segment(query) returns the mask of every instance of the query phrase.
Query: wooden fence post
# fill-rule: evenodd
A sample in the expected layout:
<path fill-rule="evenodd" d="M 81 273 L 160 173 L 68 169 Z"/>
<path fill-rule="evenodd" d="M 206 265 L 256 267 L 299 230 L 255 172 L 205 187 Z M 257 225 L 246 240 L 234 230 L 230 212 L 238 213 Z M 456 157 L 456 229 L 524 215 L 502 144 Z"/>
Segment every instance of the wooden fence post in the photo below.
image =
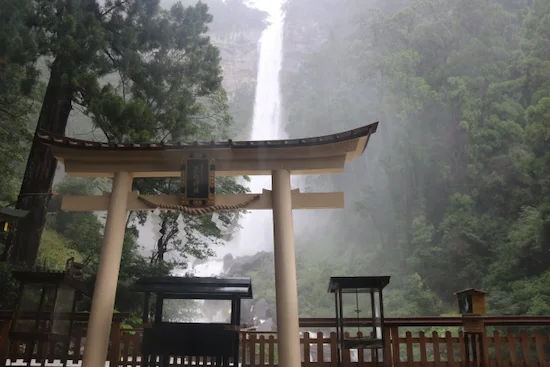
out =
<path fill-rule="evenodd" d="M 388 366 L 391 365 L 392 361 L 392 342 L 391 329 L 389 328 L 385 328 L 383 329 L 384 335 L 384 342 L 383 357 L 384 365 Z"/>
<path fill-rule="evenodd" d="M 331 332 L 330 335 L 331 358 L 331 367 L 337 367 L 338 365 L 338 341 L 337 336 L 335 332 Z"/>
<path fill-rule="evenodd" d="M 485 328 L 483 328 L 483 332 L 479 335 L 480 340 L 479 343 L 481 351 L 480 350 L 481 354 L 480 358 L 482 367 L 489 367 L 490 365 L 489 357 L 489 353 L 487 333 Z"/>
<path fill-rule="evenodd" d="M 7 319 L 9 320 L 4 320 L 0 333 L 0 366 L 5 367 L 8 358 L 10 346 L 9 339 L 9 332 L 11 324 L 11 319 Z"/>
<path fill-rule="evenodd" d="M 111 331 L 110 335 L 111 341 L 111 348 L 109 362 L 110 367 L 118 367 L 120 362 L 121 339 L 122 339 L 121 321 L 118 320 L 114 321 L 111 326 Z"/>

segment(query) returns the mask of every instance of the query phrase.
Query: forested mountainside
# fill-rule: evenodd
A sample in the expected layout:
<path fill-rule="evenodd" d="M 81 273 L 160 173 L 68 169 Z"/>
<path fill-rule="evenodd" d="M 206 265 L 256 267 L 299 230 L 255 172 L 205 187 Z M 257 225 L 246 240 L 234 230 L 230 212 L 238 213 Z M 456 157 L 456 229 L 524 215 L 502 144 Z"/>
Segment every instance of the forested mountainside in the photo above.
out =
<path fill-rule="evenodd" d="M 547 314 L 550 310 L 550 199 L 548 185 L 550 174 L 550 0 L 525 1 L 517 0 L 420 0 L 385 2 L 359 1 L 288 0 L 285 34 L 285 55 L 294 55 L 286 62 L 282 77 L 284 106 L 288 133 L 294 137 L 333 133 L 380 121 L 378 132 L 372 137 L 364 159 L 353 163 L 342 176 L 309 178 L 313 187 L 327 180 L 346 192 L 347 208 L 329 224 L 296 239 L 299 245 L 300 309 L 309 316 L 332 313 L 331 299 L 323 295 L 330 275 L 379 274 L 393 275 L 385 309 L 392 315 L 438 314 L 454 309 L 453 292 L 468 287 L 480 287 L 489 293 L 489 311 L 498 314 Z M 310 36 L 317 40 L 315 50 L 300 47 Z M 311 18 L 302 19 L 305 9 L 316 9 Z"/>
<path fill-rule="evenodd" d="M 229 128 L 229 135 L 235 138 L 245 139 L 250 131 L 254 100 L 258 57 L 257 44 L 265 24 L 266 14 L 260 11 L 249 7 L 241 0 L 202 0 L 201 3 L 208 5 L 208 13 L 212 16 L 212 20 L 208 25 L 208 36 L 213 44 L 219 49 L 223 76 L 222 84 L 226 93 L 233 122 Z M 91 119 L 75 110 L 71 117 L 71 123 L 68 127 L 67 135 L 85 139 L 103 139 L 102 133 L 96 130 L 92 134 L 93 126 Z M 161 8 L 168 9 L 173 5 L 180 2 L 185 6 L 194 6 L 199 1 L 193 0 L 160 0 Z M 117 82 L 119 77 L 116 73 L 105 78 L 107 82 Z M 48 71 L 44 64 L 42 71 L 44 75 L 48 75 Z"/>
<path fill-rule="evenodd" d="M 247 6 L 243 0 L 201 0 L 208 5 L 209 12 L 213 17 L 208 33 L 213 43 L 220 51 L 223 79 L 222 83 L 228 96 L 230 112 L 233 118 L 233 122 L 227 133 L 231 138 L 245 140 L 250 136 L 254 104 L 258 58 L 258 41 L 265 27 L 267 14 L 261 11 Z M 183 0 L 183 5 L 195 5 L 198 0 Z M 162 0 L 161 4 L 168 6 L 177 1 L 174 0 Z"/>
<path fill-rule="evenodd" d="M 333 300 L 325 294 L 328 278 L 335 275 L 393 275 L 384 304 L 389 316 L 432 315 L 454 311 L 453 292 L 470 286 L 487 290 L 491 314 L 548 314 L 550 310 L 550 190 L 550 0 L 287 0 L 284 36 L 284 62 L 281 74 L 284 122 L 290 137 L 307 136 L 338 132 L 380 120 L 378 132 L 372 137 L 364 158 L 348 166 L 344 175 L 307 178 L 307 189 L 335 188 L 346 192 L 346 209 L 323 215 L 323 226 L 314 227 L 321 215 L 309 211 L 309 231 L 297 234 L 297 265 L 301 316 L 332 316 Z M 81 57 L 87 68 L 75 68 L 71 63 L 56 75 L 78 88 L 69 111 L 66 133 L 80 138 L 131 141 L 159 138 L 154 120 L 176 140 L 192 140 L 198 136 L 243 138 L 248 135 L 252 115 L 257 58 L 256 43 L 264 26 L 265 14 L 246 7 L 239 0 L 208 0 L 209 10 L 195 1 L 187 0 L 169 16 L 158 9 L 139 7 L 140 1 L 106 2 L 101 6 L 123 6 L 134 11 L 131 15 L 143 20 L 151 12 L 170 21 L 195 22 L 183 47 L 198 47 L 189 55 L 208 62 L 192 70 L 188 76 L 204 87 L 203 96 L 187 95 L 185 86 L 156 73 L 154 67 L 171 68 L 170 59 L 143 62 L 142 74 L 130 68 L 132 51 L 115 64 L 99 47 L 96 54 L 82 52 L 82 45 L 98 47 L 112 26 L 126 30 L 128 37 L 116 40 L 124 46 L 137 42 L 148 51 L 149 41 L 134 36 L 136 28 L 157 24 L 96 19 L 92 8 L 78 13 L 80 0 L 21 0 L 16 8 L 13 1 L 0 0 L 0 29 L 0 206 L 16 202 L 34 130 L 41 110 L 54 56 Z M 125 311 L 137 311 L 142 301 L 128 293 L 128 287 L 139 275 L 167 273 L 176 266 L 186 267 L 187 256 L 206 258 L 213 250 L 187 231 L 184 243 L 177 214 L 162 214 L 158 238 L 152 251 L 138 248 L 138 225 L 146 219 L 134 212 L 128 220 L 116 307 Z M 103 222 L 92 213 L 61 213 L 48 215 L 36 263 L 59 269 L 70 255 L 85 263 L 92 283 L 102 234 Z M 253 257 L 254 266 L 243 273 L 253 277 L 255 295 L 274 305 L 272 254 L 263 253 Z M 110 189 L 104 180 L 62 179 L 53 188 L 58 194 L 90 194 Z M 7 308 L 16 288 L 8 275 L 14 265 L 0 262 L 0 307 Z M 173 192 L 177 185 L 163 179 L 135 182 L 141 192 Z M 185 222 L 220 244 L 220 231 L 211 218 Z M 152 109 L 147 97 L 155 103 L 167 97 L 192 109 Z M 226 193 L 246 190 L 231 178 L 218 179 L 218 189 Z M 171 93 L 152 82 L 156 76 L 172 84 L 178 93 Z M 121 78 L 137 98 L 120 99 Z M 42 11 L 34 14 L 32 4 L 42 4 Z M 65 10 L 65 17 L 54 16 L 59 9 Z M 220 221 L 230 222 L 231 216 L 221 216 Z M 81 90 L 101 93 L 86 96 Z M 161 3 L 165 8 L 173 4 L 167 0 Z M 30 25 L 36 32 L 25 32 Z M 214 124 L 207 117 L 215 114 Z"/>
<path fill-rule="evenodd" d="M 0 206 L 15 206 L 36 126 L 53 132 L 52 127 L 76 138 L 116 142 L 147 141 L 186 141 L 200 139 L 222 139 L 239 134 L 246 136 L 251 124 L 257 57 L 257 43 L 264 26 L 266 14 L 248 7 L 238 0 L 183 1 L 162 1 L 162 8 L 153 1 L 88 1 L 85 8 L 81 0 L 40 1 L 23 1 L 17 4 L 9 0 L 0 0 L 0 78 L 2 86 L 0 93 Z M 176 266 L 186 268 L 187 257 L 204 258 L 213 253 L 205 238 L 218 245 L 222 244 L 220 228 L 211 218 L 184 218 L 187 233 L 181 231 L 181 217 L 176 213 L 160 213 L 160 227 L 154 244 L 145 249 L 138 245 L 138 226 L 146 220 L 144 213 L 131 213 L 127 223 L 116 308 L 132 312 L 142 306 L 135 294 L 128 294 L 128 286 L 139 276 L 150 274 L 166 274 Z M 7 252 L 11 233 L 0 233 L 2 260 L 0 264 L 0 309 L 9 308 L 16 290 L 10 274 L 18 261 L 61 270 L 70 256 L 85 264 L 88 281 L 93 282 L 103 231 L 103 218 L 92 213 L 60 213 L 48 214 L 37 255 L 35 246 L 26 242 Z M 111 189 L 108 179 L 67 179 L 60 171 L 52 194 L 97 194 Z M 179 186 L 172 180 L 145 180 L 134 180 L 135 189 L 143 193 L 150 192 L 171 193 Z M 218 191 L 226 193 L 247 191 L 231 177 L 217 179 Z M 38 171 L 48 170 L 35 152 L 30 161 Z M 18 198 L 39 197 L 41 202 L 50 194 L 45 190 L 22 195 Z M 44 113 L 64 100 L 62 114 Z M 227 224 L 234 214 L 221 215 L 216 220 Z M 26 180 L 38 177 L 32 172 Z M 49 186 L 46 179 L 39 186 Z M 224 73 L 232 76 L 224 81 Z"/>

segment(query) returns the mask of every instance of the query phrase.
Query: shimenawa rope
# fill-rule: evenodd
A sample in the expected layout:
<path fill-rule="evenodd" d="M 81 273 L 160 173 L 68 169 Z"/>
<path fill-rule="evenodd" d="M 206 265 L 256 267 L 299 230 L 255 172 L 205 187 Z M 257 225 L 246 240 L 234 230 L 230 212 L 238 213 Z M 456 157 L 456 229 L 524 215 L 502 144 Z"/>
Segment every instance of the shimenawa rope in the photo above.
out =
<path fill-rule="evenodd" d="M 187 206 L 172 204 L 160 204 L 154 203 L 146 199 L 142 195 L 137 198 L 153 209 L 158 209 L 177 210 L 190 215 L 201 215 L 208 214 L 221 211 L 226 211 L 242 209 L 246 208 L 250 204 L 260 198 L 260 195 L 257 195 L 241 203 L 233 205 L 216 205 L 199 208 L 187 207 Z"/>

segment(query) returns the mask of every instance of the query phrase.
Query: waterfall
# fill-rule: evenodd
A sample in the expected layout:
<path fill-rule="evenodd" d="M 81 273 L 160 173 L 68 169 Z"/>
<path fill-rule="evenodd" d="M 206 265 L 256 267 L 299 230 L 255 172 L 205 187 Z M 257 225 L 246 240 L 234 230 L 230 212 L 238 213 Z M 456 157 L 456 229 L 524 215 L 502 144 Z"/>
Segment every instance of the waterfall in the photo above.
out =
<path fill-rule="evenodd" d="M 214 259 L 214 260 L 205 262 L 200 264 L 194 265 L 193 268 L 195 275 L 207 277 L 218 276 L 223 272 L 223 260 Z"/>
<path fill-rule="evenodd" d="M 279 75 L 282 63 L 283 15 L 280 1 L 269 0 L 270 7 L 265 9 L 269 12 L 269 25 L 263 32 L 259 42 L 260 50 L 252 129 L 251 140 L 262 140 L 281 139 L 285 137 L 281 124 L 280 114 L 281 110 L 281 101 Z M 238 243 L 237 254 L 254 254 L 262 250 L 272 251 L 273 243 L 272 213 L 270 210 L 249 212 L 242 220 L 242 226 L 236 238 Z M 261 193 L 263 189 L 271 189 L 271 176 L 251 176 L 250 188 L 253 193 Z"/>
<path fill-rule="evenodd" d="M 257 80 L 255 95 L 253 119 L 250 140 L 263 140 L 282 139 L 286 137 L 281 125 L 281 102 L 279 76 L 282 63 L 283 29 L 284 14 L 282 8 L 282 0 L 251 0 L 248 5 L 267 12 L 269 15 L 267 20 L 268 24 L 262 33 L 259 43 L 259 56 Z M 222 248 L 217 249 L 217 258 L 208 261 L 221 263 L 224 255 L 230 253 L 234 256 L 253 255 L 260 251 L 273 251 L 273 241 L 272 214 L 270 210 L 248 212 L 241 220 L 239 229 L 233 239 Z M 240 182 L 249 187 L 252 193 L 261 193 L 263 189 L 271 190 L 271 176 L 250 176 L 251 182 Z M 195 274 L 203 276 L 205 270 L 214 268 L 209 266 L 196 268 Z"/>
<path fill-rule="evenodd" d="M 249 2 L 249 6 L 265 11 L 269 14 L 267 27 L 263 31 L 259 41 L 259 55 L 257 81 L 255 95 L 253 119 L 250 140 L 263 140 L 282 139 L 286 137 L 281 125 L 281 101 L 279 75 L 282 66 L 283 24 L 284 17 L 282 7 L 283 0 L 256 0 Z M 236 257 L 238 256 L 253 255 L 261 251 L 273 251 L 273 235 L 272 214 L 271 210 L 258 210 L 246 214 L 240 221 L 240 227 L 232 241 L 217 250 L 217 258 L 195 265 L 193 269 L 196 276 L 208 276 L 219 275 L 223 272 L 224 256 L 229 253 Z M 250 183 L 242 181 L 241 184 L 248 185 L 252 193 L 261 193 L 263 189 L 271 190 L 271 176 L 250 176 Z M 272 322 L 270 318 L 260 327 L 272 331 Z"/>

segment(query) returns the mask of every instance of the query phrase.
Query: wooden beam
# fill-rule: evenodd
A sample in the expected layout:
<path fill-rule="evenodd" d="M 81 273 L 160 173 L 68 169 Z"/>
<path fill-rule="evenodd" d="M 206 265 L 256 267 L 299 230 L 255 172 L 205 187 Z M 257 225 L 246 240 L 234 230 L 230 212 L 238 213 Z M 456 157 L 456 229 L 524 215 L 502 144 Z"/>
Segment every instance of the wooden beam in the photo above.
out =
<path fill-rule="evenodd" d="M 344 208 L 344 192 L 324 193 L 300 193 L 297 189 L 292 191 L 292 203 L 293 209 L 333 209 Z M 61 203 L 61 210 L 67 211 L 82 212 L 105 211 L 107 210 L 110 197 L 110 193 L 104 193 L 104 195 L 92 196 L 78 196 L 68 195 L 62 196 Z M 248 200 L 258 194 L 232 194 L 228 195 L 216 195 L 216 205 L 234 205 L 242 203 Z M 263 190 L 259 200 L 255 201 L 245 208 L 245 210 L 272 210 L 272 199 L 270 190 Z M 144 198 L 157 204 L 179 205 L 180 196 L 176 195 L 143 195 Z M 128 200 L 128 210 L 133 211 L 145 211 L 154 210 L 138 198 L 138 192 L 130 192 Z"/>
<path fill-rule="evenodd" d="M 296 159 L 259 160 L 243 160 L 233 161 L 220 159 L 216 161 L 216 176 L 261 175 L 271 175 L 272 170 L 285 169 L 290 170 L 293 175 L 309 174 L 337 174 L 343 172 L 346 159 L 346 155 L 325 157 L 316 157 Z M 68 158 L 63 161 L 66 174 L 75 177 L 112 177 L 116 171 L 130 171 L 134 177 L 180 177 L 181 160 L 151 160 L 147 161 L 121 160 L 115 163 L 84 161 Z"/>

